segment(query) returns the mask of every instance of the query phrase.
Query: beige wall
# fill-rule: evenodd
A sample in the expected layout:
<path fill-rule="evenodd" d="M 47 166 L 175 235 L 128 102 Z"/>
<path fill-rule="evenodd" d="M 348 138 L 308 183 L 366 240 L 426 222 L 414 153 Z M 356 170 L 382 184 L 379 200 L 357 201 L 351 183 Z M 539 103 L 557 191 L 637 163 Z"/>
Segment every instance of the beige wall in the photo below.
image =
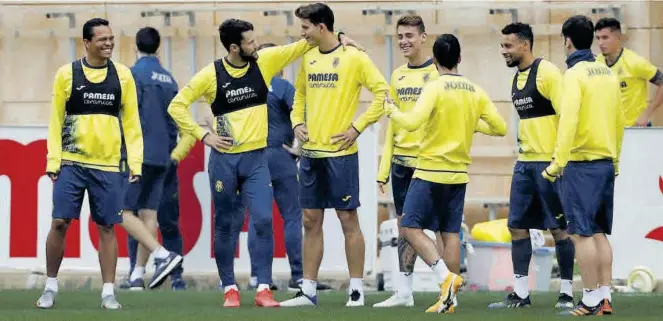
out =
<path fill-rule="evenodd" d="M 0 11 L 0 21 L 3 36 L 0 40 L 0 125 L 46 125 L 49 115 L 49 104 L 53 75 L 58 67 L 70 62 L 68 36 L 77 36 L 77 55 L 82 56 L 84 52 L 80 38 L 82 24 L 88 18 L 100 16 L 110 20 L 117 40 L 114 59 L 128 65 L 134 64 L 133 37 L 138 28 L 148 25 L 160 28 L 163 35 L 172 35 L 172 72 L 181 86 L 192 76 L 188 34 L 199 34 L 196 60 L 198 69 L 225 54 L 216 35 L 218 24 L 229 16 L 251 20 L 255 25 L 261 42 L 286 43 L 286 34 L 297 36 L 297 23 L 292 27 L 286 26 L 284 17 L 262 17 L 262 11 L 236 11 L 237 7 L 261 9 L 296 5 L 297 1 L 266 2 L 254 4 L 239 4 L 235 2 L 190 1 L 185 4 L 144 5 L 139 3 L 120 6 L 109 1 L 103 4 L 46 6 L 28 4 L 3 6 Z M 506 67 L 499 53 L 499 29 L 511 20 L 509 16 L 490 16 L 485 5 L 491 1 L 477 2 L 478 9 L 466 9 L 426 10 L 419 12 L 425 19 L 430 34 L 428 46 L 432 46 L 435 35 L 444 32 L 459 32 L 463 54 L 460 72 L 472 79 L 487 90 L 496 103 L 500 112 L 510 124 L 508 138 L 477 137 L 474 150 L 476 154 L 471 170 L 472 176 L 468 196 L 507 196 L 511 169 L 514 159 L 508 152 L 514 145 L 513 109 L 509 101 L 509 87 L 513 71 Z M 327 1 L 335 10 L 338 29 L 345 31 L 367 48 L 376 65 L 385 73 L 387 68 L 386 50 L 392 50 L 394 67 L 404 63 L 396 47 L 386 48 L 383 33 L 394 33 L 394 27 L 385 25 L 383 16 L 362 16 L 360 8 L 346 9 L 345 5 L 360 5 L 378 1 Z M 663 66 L 662 2 L 634 1 L 624 6 L 624 23 L 628 28 L 626 45 L 659 66 Z M 570 15 L 576 13 L 588 14 L 596 20 L 601 15 L 591 15 L 588 9 L 551 9 L 526 3 L 508 2 L 519 9 L 520 20 L 535 25 L 538 31 L 550 27 L 550 33 L 537 32 L 534 49 L 537 55 L 545 57 L 565 69 L 559 25 Z M 218 8 L 217 12 L 196 12 L 197 27 L 189 29 L 186 17 L 173 17 L 171 29 L 163 27 L 163 18 L 140 18 L 140 11 L 149 9 L 174 10 L 183 7 L 205 9 Z M 76 15 L 77 23 L 75 30 L 68 30 L 67 19 L 46 19 L 44 13 L 48 10 L 66 10 L 87 10 Z M 663 107 L 653 119 L 656 124 L 663 125 Z M 370 101 L 371 95 L 365 91 L 362 95 L 362 109 Z M 398 1 L 398 3 L 430 3 L 434 1 Z"/>

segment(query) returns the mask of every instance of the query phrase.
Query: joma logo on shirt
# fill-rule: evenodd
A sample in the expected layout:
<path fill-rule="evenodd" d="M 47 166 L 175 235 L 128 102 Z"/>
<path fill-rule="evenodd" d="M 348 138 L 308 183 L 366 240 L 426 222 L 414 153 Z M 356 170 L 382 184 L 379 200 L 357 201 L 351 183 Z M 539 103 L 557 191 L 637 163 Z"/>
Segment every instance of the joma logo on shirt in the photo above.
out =
<path fill-rule="evenodd" d="M 588 68 L 587 70 L 588 76 L 595 76 L 608 75 L 606 76 L 612 75 L 612 73 L 609 68 L 605 67 L 599 67 L 597 68 Z"/>
<path fill-rule="evenodd" d="M 105 100 L 115 100 L 115 95 L 111 93 L 112 94 L 106 93 L 91 93 L 87 92 L 83 94 L 83 98 L 86 99 Z"/>
<path fill-rule="evenodd" d="M 445 90 L 462 90 L 466 91 L 475 92 L 475 89 L 473 85 L 465 82 L 457 81 L 446 81 L 445 84 Z"/>
<path fill-rule="evenodd" d="M 151 80 L 156 80 L 160 82 L 168 83 L 172 83 L 173 82 L 171 77 L 168 75 L 162 73 L 152 72 Z"/>

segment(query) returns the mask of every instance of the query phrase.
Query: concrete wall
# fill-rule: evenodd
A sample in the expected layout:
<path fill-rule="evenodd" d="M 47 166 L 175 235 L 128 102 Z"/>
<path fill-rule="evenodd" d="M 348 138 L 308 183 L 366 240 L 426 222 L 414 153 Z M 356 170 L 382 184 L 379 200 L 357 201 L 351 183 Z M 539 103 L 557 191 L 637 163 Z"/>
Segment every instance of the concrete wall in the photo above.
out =
<path fill-rule="evenodd" d="M 48 122 L 52 80 L 58 67 L 71 61 L 68 39 L 70 35 L 76 37 L 76 53 L 79 58 L 85 52 L 80 38 L 82 25 L 86 19 L 99 16 L 110 20 L 116 37 L 114 60 L 131 66 L 135 60 L 133 35 L 141 27 L 149 25 L 159 28 L 164 36 L 172 35 L 172 72 L 180 84 L 184 85 L 192 75 L 188 35 L 198 34 L 196 64 L 199 69 L 225 53 L 217 37 L 217 27 L 225 18 L 236 17 L 254 22 L 260 42 L 286 43 L 286 35 L 298 36 L 297 20 L 290 28 L 283 16 L 264 17 L 262 11 L 294 6 L 304 1 L 267 1 L 241 4 L 237 1 L 190 1 L 185 2 L 165 1 L 161 4 L 142 4 L 138 1 L 131 5 L 118 5 L 111 1 L 100 4 L 69 4 L 64 1 L 58 6 L 33 4 L 28 1 L 20 5 L 4 5 L 0 11 L 0 24 L 3 36 L 0 43 L 0 125 L 44 125 Z M 435 36 L 444 32 L 457 32 L 461 41 L 463 54 L 460 71 L 486 89 L 496 103 L 500 112 L 510 124 L 508 136 L 504 138 L 477 137 L 473 151 L 474 157 L 468 196 L 508 196 L 511 170 L 515 158 L 510 152 L 514 146 L 514 112 L 509 99 L 509 90 L 513 71 L 505 66 L 499 51 L 499 29 L 511 20 L 509 15 L 489 15 L 488 5 L 506 5 L 518 8 L 520 21 L 536 25 L 535 53 L 550 60 L 565 70 L 560 24 L 571 14 L 587 14 L 596 20 L 605 14 L 591 14 L 591 7 L 549 9 L 544 5 L 552 3 L 557 4 L 589 3 L 576 1 L 512 1 L 508 2 L 474 1 L 445 2 L 450 4 L 477 5 L 471 9 L 424 10 L 417 12 L 424 17 L 429 33 L 428 47 L 432 47 Z M 387 51 L 391 51 L 392 65 L 396 67 L 404 62 L 395 44 L 388 49 L 383 34 L 394 34 L 394 27 L 385 24 L 383 16 L 362 16 L 361 5 L 408 3 L 410 7 L 436 1 L 326 1 L 335 9 L 337 29 L 345 31 L 363 45 L 387 79 Z M 623 6 L 623 24 L 627 26 L 626 45 L 659 66 L 663 66 L 662 2 L 633 1 Z M 140 10 L 178 10 L 183 8 L 210 10 L 215 8 L 221 11 L 201 11 L 196 13 L 196 27 L 189 28 L 187 17 L 173 17 L 171 28 L 165 28 L 161 17 L 141 18 Z M 45 14 L 49 10 L 78 10 L 75 29 L 69 29 L 67 19 L 46 19 Z M 663 125 L 663 108 L 654 117 L 654 124 Z M 362 110 L 370 101 L 371 95 L 365 91 L 362 95 Z M 201 120 L 207 107 L 200 103 L 197 116 Z M 610 1 L 593 1 L 597 7 L 605 7 Z M 241 11 L 237 8 L 252 8 L 257 11 Z"/>

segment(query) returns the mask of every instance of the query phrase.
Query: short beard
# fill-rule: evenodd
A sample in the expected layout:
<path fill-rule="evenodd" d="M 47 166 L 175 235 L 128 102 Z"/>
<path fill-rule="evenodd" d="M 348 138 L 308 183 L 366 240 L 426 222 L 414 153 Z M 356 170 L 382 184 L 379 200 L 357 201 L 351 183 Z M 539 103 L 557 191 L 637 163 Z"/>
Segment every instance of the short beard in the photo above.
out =
<path fill-rule="evenodd" d="M 243 49 L 240 48 L 240 50 L 239 54 L 242 59 L 249 62 L 254 62 L 258 59 L 257 58 L 253 56 L 255 55 L 250 55 L 246 53 Z"/>
<path fill-rule="evenodd" d="M 520 59 L 518 60 L 512 60 L 510 64 L 509 62 L 507 65 L 509 67 L 516 67 L 520 65 L 521 60 Z"/>

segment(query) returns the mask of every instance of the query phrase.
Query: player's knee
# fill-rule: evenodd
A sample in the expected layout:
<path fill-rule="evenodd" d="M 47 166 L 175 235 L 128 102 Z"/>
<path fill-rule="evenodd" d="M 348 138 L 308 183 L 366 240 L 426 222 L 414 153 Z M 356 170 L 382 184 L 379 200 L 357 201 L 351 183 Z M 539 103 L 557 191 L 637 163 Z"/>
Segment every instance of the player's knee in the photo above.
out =
<path fill-rule="evenodd" d="M 525 239 L 530 237 L 529 230 L 525 229 L 521 229 L 509 228 L 510 233 L 512 238 L 512 240 L 518 240 Z"/>
<path fill-rule="evenodd" d="M 273 233 L 272 224 L 272 215 L 257 215 L 251 218 L 253 226 L 257 235 L 260 236 L 268 236 Z"/>
<path fill-rule="evenodd" d="M 556 242 L 559 241 L 566 239 L 570 236 L 568 234 L 565 230 L 561 229 L 554 229 L 550 230 L 551 234 Z"/>
<path fill-rule="evenodd" d="M 346 234 L 361 233 L 360 225 L 358 219 L 356 212 L 346 211 L 337 211 L 337 215 L 341 223 L 342 229 L 345 235 Z"/>
<path fill-rule="evenodd" d="M 97 226 L 99 233 L 100 238 L 109 238 L 114 237 L 114 226 L 112 225 L 107 225 L 97 224 Z"/>
<path fill-rule="evenodd" d="M 305 210 L 304 212 L 303 219 L 303 224 L 307 232 L 317 232 L 322 230 L 323 216 L 315 212 Z"/>
<path fill-rule="evenodd" d="M 70 224 L 71 220 L 72 219 L 66 219 L 56 218 L 52 220 L 52 229 L 55 231 L 62 233 L 66 232 Z"/>
<path fill-rule="evenodd" d="M 444 233 L 440 233 L 441 238 L 444 245 L 447 246 L 455 246 L 460 244 L 460 237 L 459 233 L 452 233 L 442 232 Z"/>

